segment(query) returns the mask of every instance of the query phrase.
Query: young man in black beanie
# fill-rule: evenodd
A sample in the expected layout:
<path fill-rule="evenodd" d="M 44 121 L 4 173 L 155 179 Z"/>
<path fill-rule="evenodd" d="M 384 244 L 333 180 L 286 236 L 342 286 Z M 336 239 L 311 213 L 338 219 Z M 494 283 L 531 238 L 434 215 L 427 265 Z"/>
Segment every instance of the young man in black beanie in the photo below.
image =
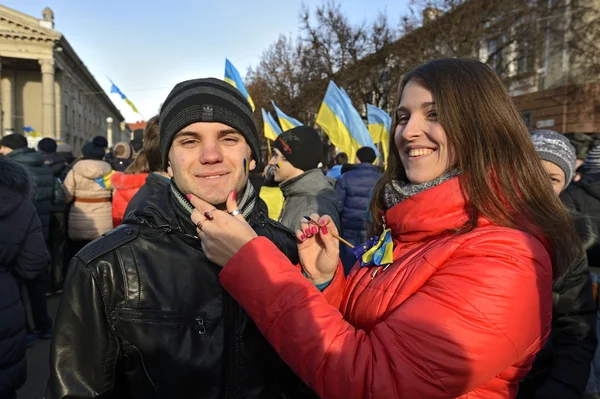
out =
<path fill-rule="evenodd" d="M 168 186 L 147 198 L 130 213 L 121 226 L 85 247 L 71 262 L 68 279 L 58 313 L 51 353 L 51 371 L 46 399 L 69 398 L 259 398 L 304 397 L 297 390 L 303 386 L 288 370 L 245 312 L 219 285 L 220 267 L 209 261 L 203 252 L 191 215 L 193 208 L 187 197 L 192 194 L 223 210 L 228 196 L 235 191 L 239 210 L 259 235 L 269 237 L 295 264 L 298 260 L 296 242 L 293 233 L 267 217 L 267 209 L 248 182 L 249 171 L 253 169 L 260 154 L 258 135 L 251 107 L 244 96 L 235 87 L 216 79 L 196 79 L 177 84 L 163 104 L 160 114 L 160 143 L 163 168 L 172 178 Z"/>
<path fill-rule="evenodd" d="M 285 200 L 279 220 L 282 224 L 294 231 L 298 230 L 303 216 L 309 216 L 314 213 L 321 215 L 329 215 L 333 220 L 339 231 L 341 231 L 340 216 L 340 209 L 338 203 L 338 197 L 335 191 L 333 182 L 326 178 L 318 167 L 323 158 L 323 145 L 321 139 L 315 130 L 307 126 L 299 126 L 284 132 L 275 140 L 273 154 L 269 164 L 274 167 L 274 178 L 282 190 Z"/>

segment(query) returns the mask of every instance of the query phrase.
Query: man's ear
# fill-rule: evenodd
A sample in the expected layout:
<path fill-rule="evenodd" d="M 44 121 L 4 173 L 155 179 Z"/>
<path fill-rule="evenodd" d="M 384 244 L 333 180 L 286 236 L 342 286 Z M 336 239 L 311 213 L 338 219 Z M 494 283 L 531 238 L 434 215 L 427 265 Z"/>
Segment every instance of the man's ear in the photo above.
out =
<path fill-rule="evenodd" d="M 170 161 L 168 161 L 167 173 L 170 178 L 173 178 L 174 176 Z"/>
<path fill-rule="evenodd" d="M 249 166 L 249 170 L 252 171 L 256 168 L 257 164 L 257 163 L 253 158 L 250 162 Z"/>

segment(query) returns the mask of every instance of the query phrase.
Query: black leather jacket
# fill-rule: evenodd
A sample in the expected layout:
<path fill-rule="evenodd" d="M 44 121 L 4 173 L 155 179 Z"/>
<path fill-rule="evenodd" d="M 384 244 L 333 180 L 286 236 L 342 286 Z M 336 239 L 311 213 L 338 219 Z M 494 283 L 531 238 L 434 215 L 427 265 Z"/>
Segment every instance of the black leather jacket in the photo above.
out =
<path fill-rule="evenodd" d="M 308 396 L 298 379 L 292 376 L 242 308 L 224 291 L 219 282 L 220 268 L 205 257 L 190 218 L 173 197 L 169 188 L 155 194 L 125 220 L 124 224 L 84 248 L 71 262 L 69 274 L 59 308 L 51 350 L 51 372 L 46 399 L 68 398 L 272 398 Z M 295 238 L 289 230 L 268 218 L 265 203 L 257 199 L 257 205 L 249 221 L 259 235 L 269 237 L 295 264 L 298 260 Z"/>

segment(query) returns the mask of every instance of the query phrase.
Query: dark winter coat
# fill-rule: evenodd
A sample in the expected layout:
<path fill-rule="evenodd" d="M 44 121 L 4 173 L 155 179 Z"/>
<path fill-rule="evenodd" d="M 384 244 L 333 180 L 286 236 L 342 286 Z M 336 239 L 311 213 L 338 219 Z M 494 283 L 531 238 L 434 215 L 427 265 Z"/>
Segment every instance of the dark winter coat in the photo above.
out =
<path fill-rule="evenodd" d="M 34 204 L 43 228 L 44 237 L 48 242 L 49 234 L 49 228 L 52 211 L 62 210 L 65 205 L 65 193 L 60 183 L 54 176 L 52 170 L 44 164 L 44 160 L 41 154 L 30 148 L 23 148 L 14 150 L 7 155 L 8 158 L 19 163 L 27 168 L 32 180 L 32 185 L 34 192 Z"/>
<path fill-rule="evenodd" d="M 340 210 L 336 193 L 334 187 L 336 180 L 325 177 L 320 169 L 313 169 L 280 184 L 280 188 L 285 199 L 279 220 L 284 225 L 293 231 L 298 230 L 303 216 L 309 216 L 313 213 L 321 215 L 329 215 L 337 227 L 341 232 L 341 225 L 339 216 Z"/>
<path fill-rule="evenodd" d="M 591 218 L 594 231 L 600 231 L 600 173 L 586 174 L 579 182 L 572 183 L 560 196 L 568 199 L 564 202 L 570 202 L 576 211 Z M 593 268 L 600 268 L 600 243 L 597 239 L 592 246 L 587 251 L 588 265 Z"/>
<path fill-rule="evenodd" d="M 42 225 L 31 200 L 31 185 L 29 176 L 23 166 L 0 156 L 0 398 L 6 397 L 22 386 L 26 379 L 26 343 L 25 312 L 21 301 L 18 282 L 24 279 L 33 279 L 47 267 L 49 260 L 42 232 Z"/>
<path fill-rule="evenodd" d="M 118 158 L 109 158 L 111 159 L 106 159 L 106 160 L 111 166 L 114 171 L 121 172 L 125 172 L 125 171 L 129 165 L 134 161 L 130 159 Z"/>
<path fill-rule="evenodd" d="M 530 372 L 520 385 L 518 399 L 578 399 L 583 397 L 589 375 L 591 363 L 597 346 L 596 331 L 596 307 L 593 296 L 590 276 L 586 256 L 574 260 L 567 272 L 553 282 L 553 313 L 551 334 L 545 346 L 538 354 Z M 573 220 L 586 250 L 592 245 L 596 238 L 589 218 L 573 213 Z"/>
<path fill-rule="evenodd" d="M 360 231 L 366 231 L 366 224 L 367 212 L 372 192 L 376 184 L 382 175 L 374 165 L 366 163 L 356 165 L 355 169 L 343 174 L 337 183 L 335 189 L 338 195 L 339 203 L 342 210 L 341 217 L 344 232 L 349 230 Z"/>
<path fill-rule="evenodd" d="M 288 382 L 282 378 L 282 372 L 287 369 L 245 312 L 220 285 L 219 278 L 222 268 L 208 260 L 196 235 L 196 229 L 189 216 L 170 188 L 158 191 L 139 205 L 132 215 L 127 215 L 123 224 L 87 246 L 72 259 L 57 316 L 50 356 L 51 370 L 46 398 L 112 398 L 164 398 L 193 399 L 242 398 L 279 399 L 284 388 L 297 389 L 302 385 L 290 373 Z M 268 218 L 266 206 L 258 199 L 256 207 L 247 219 L 258 235 L 267 237 L 294 262 L 298 261 L 296 241 L 293 233 Z"/>
<path fill-rule="evenodd" d="M 60 178 L 68 166 L 69 164 L 65 157 L 59 154 L 55 153 L 45 153 L 41 152 L 42 156 L 45 165 L 51 168 L 53 173 L 55 177 Z"/>
<path fill-rule="evenodd" d="M 153 172 L 146 177 L 146 183 L 140 188 L 129 202 L 123 216 L 124 221 L 130 212 L 134 211 L 149 198 L 161 192 L 166 196 L 166 188 L 169 186 L 170 178 L 161 175 Z"/>

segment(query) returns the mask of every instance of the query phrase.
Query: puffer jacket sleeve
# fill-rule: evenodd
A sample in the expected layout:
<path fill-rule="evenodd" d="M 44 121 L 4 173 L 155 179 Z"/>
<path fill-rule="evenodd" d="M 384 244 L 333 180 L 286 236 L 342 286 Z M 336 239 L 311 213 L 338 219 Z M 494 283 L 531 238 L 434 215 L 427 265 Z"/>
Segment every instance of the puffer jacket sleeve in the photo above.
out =
<path fill-rule="evenodd" d="M 539 385 L 532 399 L 573 399 L 580 398 L 584 395 L 592 360 L 597 346 L 596 329 L 596 308 L 593 296 L 590 276 L 586 257 L 582 256 L 566 274 L 554 284 L 554 308 L 552 341 L 547 344 L 553 346 L 554 352 L 552 365 L 543 383 Z"/>
<path fill-rule="evenodd" d="M 346 193 L 347 179 L 346 179 L 342 176 L 337 182 L 335 188 L 338 198 L 339 209 L 343 212 L 345 203 Z"/>
<path fill-rule="evenodd" d="M 117 390 L 116 377 L 119 364 L 117 339 L 108 325 L 102 293 L 103 289 L 97 276 L 76 257 L 71 261 L 63 295 L 61 299 L 54 329 L 50 355 L 50 375 L 45 398 L 53 399 L 124 398 Z"/>
<path fill-rule="evenodd" d="M 64 182 L 64 186 L 66 204 L 72 202 L 75 196 L 75 178 L 73 169 L 71 169 L 66 176 Z"/>
<path fill-rule="evenodd" d="M 321 397 L 330 399 L 343 398 L 446 398 L 457 397 L 479 387 L 501 373 L 518 360 L 534 353 L 543 343 L 549 333 L 551 320 L 551 263 L 548 253 L 539 241 L 523 233 L 515 231 L 498 238 L 498 234 L 484 234 L 472 239 L 455 251 L 455 255 L 414 294 L 399 306 L 388 311 L 369 331 L 357 329 L 296 269 L 289 267 L 289 261 L 265 238 L 256 238 L 244 246 L 226 265 L 220 275 L 221 284 L 246 310 L 285 362 Z"/>
<path fill-rule="evenodd" d="M 50 261 L 49 255 L 46 248 L 41 222 L 32 204 L 27 201 L 20 206 L 29 208 L 29 213 L 30 217 L 25 240 L 22 245 L 16 263 L 16 267 L 13 272 L 24 279 L 33 279 L 45 270 Z"/>

